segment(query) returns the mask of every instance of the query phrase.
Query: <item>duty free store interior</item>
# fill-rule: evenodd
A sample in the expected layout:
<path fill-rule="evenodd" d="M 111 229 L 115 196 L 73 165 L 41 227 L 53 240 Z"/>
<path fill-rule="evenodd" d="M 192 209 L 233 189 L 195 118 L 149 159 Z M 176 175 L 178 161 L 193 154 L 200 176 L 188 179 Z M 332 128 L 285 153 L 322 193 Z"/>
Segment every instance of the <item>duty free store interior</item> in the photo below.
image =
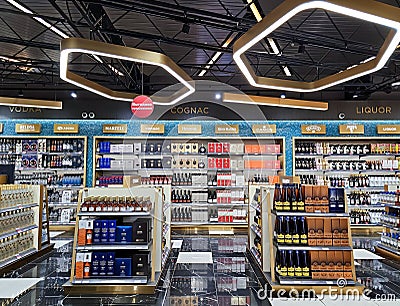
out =
<path fill-rule="evenodd" d="M 75 1 L 7 1 L 0 2 L 2 80 L 0 86 L 0 299 L 1 305 L 264 305 L 299 304 L 329 305 L 344 302 L 354 305 L 397 305 L 400 297 L 400 142 L 398 52 L 399 4 L 395 1 L 296 0 L 252 1 Z"/>

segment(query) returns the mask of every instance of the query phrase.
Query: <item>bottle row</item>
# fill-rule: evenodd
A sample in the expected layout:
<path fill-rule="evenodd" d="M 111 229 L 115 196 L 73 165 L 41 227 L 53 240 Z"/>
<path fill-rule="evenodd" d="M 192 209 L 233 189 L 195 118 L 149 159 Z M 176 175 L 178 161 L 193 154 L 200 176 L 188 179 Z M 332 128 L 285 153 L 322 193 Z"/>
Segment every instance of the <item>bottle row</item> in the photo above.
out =
<path fill-rule="evenodd" d="M 238 273 L 245 273 L 246 271 L 246 258 L 244 257 L 217 257 L 216 260 L 216 271 L 219 273 L 233 273 L 231 272 Z"/>
<path fill-rule="evenodd" d="M 348 218 L 325 218 L 299 217 L 279 216 L 275 222 L 275 227 L 274 236 L 277 243 L 281 245 L 298 245 L 321 246 L 349 246 L 348 229 Z"/>
<path fill-rule="evenodd" d="M 13 153 L 20 154 L 28 152 L 33 153 L 73 153 L 83 152 L 84 148 L 84 141 L 80 139 L 64 139 L 60 140 L 50 139 L 6 139 L 2 138 L 4 139 L 0 139 L 0 153 Z"/>
<path fill-rule="evenodd" d="M 282 277 L 305 278 L 310 278 L 318 280 L 341 279 L 352 279 L 352 266 L 351 251 L 314 251 L 282 250 L 276 253 L 276 271 L 278 275 Z"/>
<path fill-rule="evenodd" d="M 385 245 L 390 247 L 397 251 L 400 251 L 400 234 L 398 231 L 397 233 L 393 232 L 391 233 L 387 232 L 383 232 L 381 236 L 380 242 Z"/>
<path fill-rule="evenodd" d="M 21 253 L 30 249 L 34 248 L 34 236 L 32 232 L 24 232 L 12 236 L 8 238 L 4 239 L 0 245 L 0 263 L 20 254 Z"/>
<path fill-rule="evenodd" d="M 400 206 L 400 191 L 395 191 L 397 192 L 391 191 L 387 191 L 389 192 L 381 192 L 379 193 L 377 201 L 381 203 L 383 203 L 395 206 Z"/>
<path fill-rule="evenodd" d="M 59 186 L 74 185 L 79 186 L 83 184 L 83 175 L 73 174 L 74 175 L 68 174 L 54 174 L 54 172 L 47 172 L 37 172 L 28 174 L 24 174 L 20 173 L 15 174 L 15 184 L 41 185 L 54 186 Z"/>
<path fill-rule="evenodd" d="M 0 235 L 8 233 L 16 230 L 17 229 L 27 227 L 35 224 L 35 216 L 34 212 L 30 207 L 25 209 L 19 209 L 11 211 L 0 213 Z"/>
<path fill-rule="evenodd" d="M 351 224 L 357 224 L 355 225 L 362 224 L 379 224 L 381 220 L 382 210 L 376 210 L 372 209 L 368 210 L 358 209 L 354 209 L 350 211 L 350 220 Z"/>
<path fill-rule="evenodd" d="M 53 169 L 64 168 L 70 168 L 79 169 L 83 168 L 84 160 L 82 156 L 71 156 L 67 155 L 63 156 L 55 155 L 42 155 L 40 154 L 36 155 L 28 154 L 23 156 L 15 158 L 15 167 L 17 170 L 22 169 L 45 169 L 49 168 Z"/>
<path fill-rule="evenodd" d="M 76 218 L 76 208 L 58 208 L 54 206 L 50 206 L 49 209 L 49 219 L 50 223 L 57 224 L 57 223 L 66 224 L 70 224 L 75 222 Z"/>
<path fill-rule="evenodd" d="M 134 212 L 132 211 L 141 212 L 146 212 L 152 210 L 152 203 L 149 197 L 86 197 L 81 206 L 81 212 Z"/>
<path fill-rule="evenodd" d="M 78 199 L 79 189 L 65 189 L 61 190 L 53 189 L 48 189 L 47 192 L 47 196 L 48 202 L 53 204 L 62 203 L 62 204 L 77 203 Z"/>
<path fill-rule="evenodd" d="M 399 170 L 399 164 L 398 160 L 385 159 L 381 160 L 363 160 L 359 161 L 349 160 L 327 160 L 320 158 L 301 158 L 295 157 L 295 168 L 299 170 L 314 170 L 347 171 L 354 171 L 377 170 L 390 170 L 394 171 Z"/>
<path fill-rule="evenodd" d="M 219 208 L 197 207 L 185 206 L 187 207 L 176 207 L 172 208 L 171 213 L 171 222 L 194 222 L 198 223 L 202 222 L 207 223 L 211 222 L 234 223 L 245 223 L 247 219 L 247 209 L 231 209 Z"/>
<path fill-rule="evenodd" d="M 142 244 L 146 244 L 150 242 L 150 227 L 149 220 L 138 218 L 134 222 L 126 223 L 122 223 L 116 220 L 101 220 L 83 219 L 79 220 L 78 229 L 78 245 L 80 246 L 96 244 L 129 244 L 133 243 Z"/>
<path fill-rule="evenodd" d="M 118 256 L 116 252 L 77 252 L 76 256 L 75 275 L 75 279 L 92 278 L 104 278 L 115 277 L 126 278 L 134 276 L 139 276 L 147 278 L 151 270 L 150 263 L 150 254 L 147 252 L 136 253 L 131 255 L 122 254 Z M 124 255 L 123 259 L 119 256 Z"/>
<path fill-rule="evenodd" d="M 392 143 L 370 144 L 334 144 L 327 142 L 302 142 L 300 143 L 296 143 L 295 148 L 295 153 L 309 154 L 322 155 L 340 155 L 381 154 L 398 154 L 399 150 L 400 144 Z"/>
<path fill-rule="evenodd" d="M 381 213 L 381 223 L 384 225 L 388 225 L 392 227 L 398 228 L 400 231 L 400 209 L 392 209 L 390 207 L 388 212 L 385 211 Z"/>
<path fill-rule="evenodd" d="M 10 185 L 4 184 L 6 185 L 1 185 L 1 190 L 0 209 L 16 207 L 20 205 L 30 204 L 34 203 L 34 194 L 33 190 L 30 186 L 25 184 L 17 185 Z"/>
<path fill-rule="evenodd" d="M 171 195 L 171 203 L 205 203 L 228 204 L 244 204 L 245 196 L 244 190 L 214 190 L 194 191 L 188 190 L 181 189 L 177 190 L 172 190 Z"/>
<path fill-rule="evenodd" d="M 351 174 L 350 176 L 338 175 L 329 176 L 315 175 L 300 175 L 300 180 L 301 184 L 322 185 L 328 185 L 331 187 L 358 188 L 361 187 L 382 187 L 385 185 L 400 185 L 400 177 L 395 175 L 378 175 L 356 174 Z"/>

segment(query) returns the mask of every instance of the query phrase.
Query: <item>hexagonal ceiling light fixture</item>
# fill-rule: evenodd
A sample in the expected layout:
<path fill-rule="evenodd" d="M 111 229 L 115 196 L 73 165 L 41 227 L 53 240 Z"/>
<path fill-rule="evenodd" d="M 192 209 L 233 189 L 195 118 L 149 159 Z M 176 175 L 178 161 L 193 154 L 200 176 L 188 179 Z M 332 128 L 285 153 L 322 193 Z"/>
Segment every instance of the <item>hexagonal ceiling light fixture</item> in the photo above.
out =
<path fill-rule="evenodd" d="M 256 87 L 288 91 L 303 92 L 312 92 L 321 90 L 350 80 L 376 71 L 382 68 L 395 50 L 400 40 L 400 9 L 389 5 L 371 0 L 322 0 L 318 1 L 308 0 L 286 0 L 236 41 L 233 47 L 233 58 L 250 84 Z M 274 31 L 297 14 L 308 9 L 321 9 L 356 18 L 381 25 L 391 28 L 384 42 L 375 58 L 366 60 L 358 65 L 352 66 L 345 70 L 312 82 L 305 82 L 257 76 L 246 57 L 245 52 Z"/>
<path fill-rule="evenodd" d="M 61 40 L 60 65 L 60 78 L 65 81 L 107 98 L 115 100 L 131 102 L 138 94 L 129 92 L 117 91 L 110 89 L 95 82 L 87 79 L 68 70 L 69 53 L 82 53 L 97 56 L 111 57 L 118 59 L 152 65 L 160 67 L 167 71 L 171 75 L 177 79 L 184 87 L 176 92 L 169 96 L 152 96 L 153 104 L 166 105 L 173 105 L 195 92 L 195 87 L 189 82 L 193 81 L 190 76 L 177 65 L 172 59 L 165 55 L 160 53 L 117 45 L 79 38 L 69 38 Z"/>

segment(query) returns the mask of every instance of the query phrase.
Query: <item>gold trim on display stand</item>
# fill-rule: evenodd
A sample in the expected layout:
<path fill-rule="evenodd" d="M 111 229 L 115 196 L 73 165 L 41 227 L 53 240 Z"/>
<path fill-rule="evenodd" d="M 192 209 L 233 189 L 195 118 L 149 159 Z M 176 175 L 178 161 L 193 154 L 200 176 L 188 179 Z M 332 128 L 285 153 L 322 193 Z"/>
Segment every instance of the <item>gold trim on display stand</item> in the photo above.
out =
<path fill-rule="evenodd" d="M 170 96 L 153 96 L 151 97 L 155 104 L 166 105 L 173 105 L 195 92 L 195 87 L 189 82 L 193 81 L 189 75 L 182 69 L 170 58 L 163 54 L 155 52 L 95 41 L 79 38 L 69 38 L 61 40 L 60 67 L 60 77 L 65 81 L 107 98 L 115 100 L 131 102 L 139 94 L 131 92 L 125 92 L 112 90 L 93 81 L 91 81 L 68 70 L 68 58 L 70 53 L 80 53 L 99 56 L 110 57 L 117 59 L 157 66 L 162 68 L 181 83 L 183 87 L 178 90 Z"/>
<path fill-rule="evenodd" d="M 36 99 L 12 98 L 10 97 L 0 97 L 0 105 L 3 106 L 11 106 L 30 107 L 37 108 L 52 109 L 59 110 L 63 109 L 63 103 L 64 102 L 60 101 L 40 100 Z"/>
<path fill-rule="evenodd" d="M 257 87 L 280 90 L 284 90 L 300 92 L 312 92 L 321 90 L 371 73 L 379 70 L 383 67 L 395 50 L 400 40 L 400 9 L 390 5 L 370 0 L 329 0 L 321 1 L 299 0 L 286 0 L 271 12 L 263 19 L 237 40 L 233 46 L 233 57 L 236 63 L 250 84 Z M 250 49 L 259 42 L 295 16 L 300 13 L 312 9 L 320 9 L 363 20 L 370 23 L 377 24 L 390 28 L 389 32 L 377 55 L 337 73 L 312 82 L 306 82 L 258 76 L 244 53 Z"/>

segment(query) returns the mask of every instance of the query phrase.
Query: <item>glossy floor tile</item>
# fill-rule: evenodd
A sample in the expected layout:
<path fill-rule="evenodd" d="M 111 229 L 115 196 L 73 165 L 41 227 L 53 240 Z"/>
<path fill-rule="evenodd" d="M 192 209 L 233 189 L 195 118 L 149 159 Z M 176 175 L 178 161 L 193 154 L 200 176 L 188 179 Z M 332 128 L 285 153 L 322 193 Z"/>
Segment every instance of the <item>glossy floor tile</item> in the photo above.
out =
<path fill-rule="evenodd" d="M 239 236 L 228 238 L 221 237 L 175 236 L 172 250 L 165 273 L 162 277 L 163 283 L 158 287 L 155 295 L 107 296 L 73 296 L 65 295 L 62 285 L 69 279 L 71 266 L 72 246 L 71 238 L 64 233 L 51 240 L 58 246 L 50 254 L 7 275 L 11 278 L 42 278 L 39 282 L 9 305 L 61 305 L 68 306 L 83 305 L 87 306 L 102 305 L 152 305 L 183 306 L 190 305 L 201 306 L 260 305 L 300 305 L 323 306 L 338 305 L 343 302 L 325 297 L 308 300 L 295 300 L 287 298 L 279 299 L 260 299 L 256 293 L 264 287 L 265 282 L 258 271 L 253 269 L 246 257 L 244 246 L 247 240 L 247 236 Z M 347 300 L 346 305 L 392 306 L 399 305 L 400 291 L 400 273 L 395 263 L 389 260 L 369 259 L 376 258 L 374 254 L 362 251 L 356 251 L 359 255 L 357 261 L 357 279 L 367 287 L 365 292 L 369 298 L 376 298 L 370 301 L 366 300 L 362 304 Z M 194 260 L 178 260 L 179 256 L 186 254 L 192 259 L 207 253 L 210 259 Z"/>

